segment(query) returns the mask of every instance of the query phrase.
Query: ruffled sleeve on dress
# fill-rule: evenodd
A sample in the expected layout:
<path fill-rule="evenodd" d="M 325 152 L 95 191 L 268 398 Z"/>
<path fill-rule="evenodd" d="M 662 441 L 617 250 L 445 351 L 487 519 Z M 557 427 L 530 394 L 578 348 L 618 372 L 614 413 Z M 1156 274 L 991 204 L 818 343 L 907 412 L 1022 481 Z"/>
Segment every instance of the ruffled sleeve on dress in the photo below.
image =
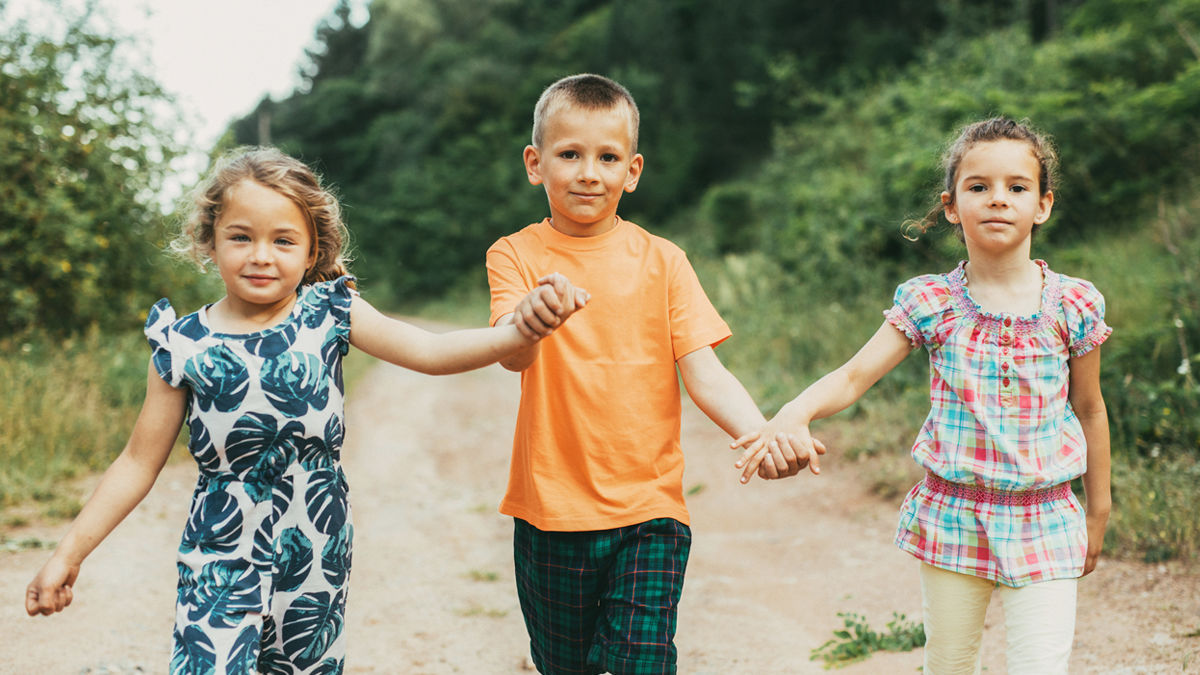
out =
<path fill-rule="evenodd" d="M 1078 357 L 1087 353 L 1107 340 L 1112 331 L 1105 321 L 1105 299 L 1093 284 L 1085 280 L 1063 276 L 1063 286 L 1062 305 L 1066 319 L 1068 336 L 1068 347 L 1072 357 Z"/>
<path fill-rule="evenodd" d="M 144 329 L 144 333 L 151 347 L 153 364 L 159 376 L 172 387 L 179 387 L 181 383 L 181 376 L 174 367 L 169 336 L 171 331 L 171 327 L 176 319 L 175 311 L 167 299 L 163 297 L 150 309 Z"/>
<path fill-rule="evenodd" d="M 344 275 L 327 283 L 330 285 L 328 298 L 331 316 L 334 320 L 333 330 L 338 341 L 340 352 L 344 355 L 348 353 L 350 345 L 350 335 L 351 323 L 350 310 L 353 299 L 359 293 L 347 284 L 356 280 L 352 275 Z"/>
<path fill-rule="evenodd" d="M 941 275 L 923 275 L 909 280 L 899 285 L 894 293 L 893 306 L 883 312 L 888 322 L 905 334 L 913 348 L 923 346 L 936 346 L 937 342 L 935 330 L 939 317 L 946 308 L 950 297 L 946 283 Z"/>

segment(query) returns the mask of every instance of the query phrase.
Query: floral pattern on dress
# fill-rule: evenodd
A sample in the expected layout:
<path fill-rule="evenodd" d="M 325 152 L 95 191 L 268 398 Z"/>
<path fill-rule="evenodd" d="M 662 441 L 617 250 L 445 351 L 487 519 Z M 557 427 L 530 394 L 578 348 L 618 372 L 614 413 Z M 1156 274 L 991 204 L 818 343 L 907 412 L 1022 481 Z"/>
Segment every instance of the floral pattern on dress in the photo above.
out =
<path fill-rule="evenodd" d="M 344 607 L 352 552 L 353 528 L 346 481 L 338 460 L 344 433 L 342 359 L 349 349 L 350 307 L 354 293 L 345 277 L 300 288 L 292 313 L 276 327 L 249 334 L 226 334 L 211 328 L 207 306 L 178 320 L 168 300 L 161 300 L 150 310 L 145 328 L 156 372 L 171 386 L 189 389 L 189 447 L 200 473 L 178 552 L 179 578 L 171 673 L 341 673 L 344 666 Z"/>

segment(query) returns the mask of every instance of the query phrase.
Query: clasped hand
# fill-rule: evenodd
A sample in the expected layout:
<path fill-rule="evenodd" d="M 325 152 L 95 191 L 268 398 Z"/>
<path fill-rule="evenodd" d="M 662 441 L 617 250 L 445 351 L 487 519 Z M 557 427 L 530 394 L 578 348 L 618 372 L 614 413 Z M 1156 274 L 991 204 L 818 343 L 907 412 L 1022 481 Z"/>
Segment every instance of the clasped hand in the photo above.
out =
<path fill-rule="evenodd" d="M 734 440 L 730 445 L 731 449 L 745 448 L 734 467 L 742 470 L 741 483 L 747 483 L 756 473 L 763 479 L 783 478 L 795 475 L 808 466 L 814 475 L 820 473 L 819 456 L 826 454 L 826 447 L 821 441 L 811 436 L 806 425 L 791 433 L 784 430 L 773 420 L 762 429 L 746 434 Z"/>
<path fill-rule="evenodd" d="M 572 314 L 585 306 L 591 296 L 586 290 L 576 287 L 563 275 L 556 272 L 538 279 L 538 286 L 520 301 L 514 311 L 513 323 L 524 337 L 535 342 L 551 334 Z"/>

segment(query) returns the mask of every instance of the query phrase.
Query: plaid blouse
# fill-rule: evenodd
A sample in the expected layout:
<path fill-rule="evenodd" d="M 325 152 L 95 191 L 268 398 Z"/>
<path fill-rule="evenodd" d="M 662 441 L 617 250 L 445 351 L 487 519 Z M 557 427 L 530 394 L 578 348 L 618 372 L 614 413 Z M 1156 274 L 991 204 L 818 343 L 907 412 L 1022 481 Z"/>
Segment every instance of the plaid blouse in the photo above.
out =
<path fill-rule="evenodd" d="M 1089 282 L 1052 272 L 1044 261 L 1037 261 L 1043 272 L 1041 307 L 1035 315 L 989 314 L 973 301 L 967 288 L 963 262 L 947 274 L 919 276 L 898 286 L 892 307 L 883 313 L 889 322 L 906 335 L 914 347 L 925 346 L 930 356 L 931 410 L 912 448 L 913 457 L 932 477 L 911 489 L 903 504 L 895 542 L 902 549 L 939 568 L 994 580 L 1014 587 L 1051 579 L 1079 577 L 1086 556 L 1087 536 L 1083 509 L 1069 490 L 1045 490 L 1082 475 L 1086 469 L 1086 443 L 1081 426 L 1069 402 L 1069 358 L 1081 356 L 1105 341 L 1112 331 L 1104 321 L 1104 298 Z M 963 495 L 972 491 L 937 489 L 947 482 L 981 488 L 1000 499 L 975 499 Z M 1054 497 L 1022 500 L 1019 494 L 1034 491 Z"/>

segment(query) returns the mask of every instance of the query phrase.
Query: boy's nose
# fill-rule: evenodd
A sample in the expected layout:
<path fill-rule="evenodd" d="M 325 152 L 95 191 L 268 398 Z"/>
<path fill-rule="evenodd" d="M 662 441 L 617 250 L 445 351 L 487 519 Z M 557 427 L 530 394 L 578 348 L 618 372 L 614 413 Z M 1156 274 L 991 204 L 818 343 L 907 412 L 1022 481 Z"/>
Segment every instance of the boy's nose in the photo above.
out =
<path fill-rule="evenodd" d="M 578 177 L 581 181 L 594 182 L 598 179 L 598 173 L 596 169 L 596 162 L 592 160 L 586 160 L 579 163 L 579 173 Z"/>

